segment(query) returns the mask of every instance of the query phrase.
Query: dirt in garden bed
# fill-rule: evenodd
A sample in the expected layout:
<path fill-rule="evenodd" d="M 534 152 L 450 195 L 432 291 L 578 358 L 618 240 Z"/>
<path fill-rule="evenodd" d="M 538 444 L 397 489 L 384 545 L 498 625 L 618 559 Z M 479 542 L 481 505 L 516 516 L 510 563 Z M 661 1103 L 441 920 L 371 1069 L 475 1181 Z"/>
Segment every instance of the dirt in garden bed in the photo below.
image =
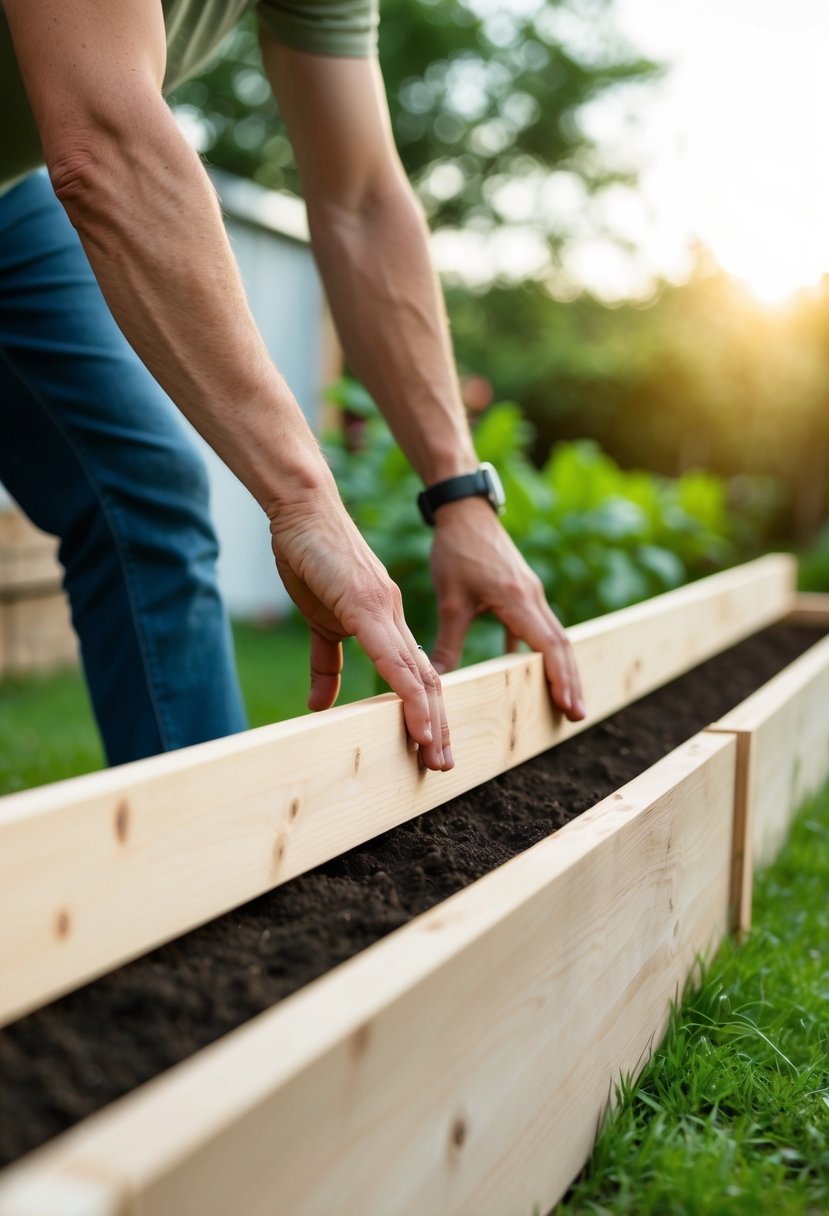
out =
<path fill-rule="evenodd" d="M 683 741 L 724 714 L 824 635 L 824 631 L 778 626 L 752 638 L 586 732 L 465 795 L 346 854 L 24 1018 L 0 1032 L 0 1164 L 7 1163 L 202 1048 L 556 830 L 656 762 Z"/>

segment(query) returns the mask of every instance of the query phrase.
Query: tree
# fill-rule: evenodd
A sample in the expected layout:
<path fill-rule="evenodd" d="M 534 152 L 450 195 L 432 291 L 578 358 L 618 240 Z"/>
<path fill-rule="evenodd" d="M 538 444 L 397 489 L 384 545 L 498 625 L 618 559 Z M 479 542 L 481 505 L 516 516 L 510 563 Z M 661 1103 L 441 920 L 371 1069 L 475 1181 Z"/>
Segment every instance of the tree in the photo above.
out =
<path fill-rule="evenodd" d="M 829 504 L 829 278 L 816 291 L 804 291 L 787 306 L 772 310 L 755 300 L 745 288 L 721 270 L 702 263 L 688 284 L 664 287 L 650 303 L 609 309 L 585 294 L 568 304 L 551 298 L 538 283 L 490 289 L 484 304 L 458 289 L 447 293 L 455 350 L 462 369 L 483 373 L 492 383 L 496 396 L 518 400 L 536 429 L 535 460 L 542 463 L 552 445 L 562 440 L 592 438 L 624 468 L 643 467 L 674 477 L 700 467 L 735 480 L 731 486 L 743 513 L 761 521 L 773 511 L 778 534 L 807 542 L 819 528 Z"/>
<path fill-rule="evenodd" d="M 564 239 L 545 193 L 551 172 L 566 169 L 588 192 L 627 175 L 626 169 L 604 165 L 579 118 L 583 106 L 611 89 L 649 79 L 657 69 L 627 45 L 614 26 L 611 0 L 383 0 L 379 47 L 396 140 L 406 169 L 435 227 L 465 224 L 484 230 L 509 223 L 515 214 L 518 183 L 521 213 L 530 219 L 553 249 Z M 234 32 L 214 68 L 180 88 L 171 100 L 185 118 L 199 123 L 201 148 L 211 163 L 272 188 L 300 191 L 292 153 L 260 65 L 254 20 L 251 15 Z"/>

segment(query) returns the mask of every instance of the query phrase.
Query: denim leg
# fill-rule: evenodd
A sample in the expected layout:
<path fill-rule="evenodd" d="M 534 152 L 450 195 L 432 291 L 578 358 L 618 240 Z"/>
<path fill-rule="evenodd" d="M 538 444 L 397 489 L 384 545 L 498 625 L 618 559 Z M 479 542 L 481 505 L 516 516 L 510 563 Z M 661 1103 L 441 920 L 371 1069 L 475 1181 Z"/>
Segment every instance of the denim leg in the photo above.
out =
<path fill-rule="evenodd" d="M 113 764 L 233 733 L 246 727 L 228 624 L 216 585 L 217 544 L 210 519 L 206 473 L 176 410 L 128 346 L 109 313 L 77 237 L 43 174 L 37 173 L 0 198 L 0 479 L 35 524 L 60 538 L 60 556 L 90 692 L 109 762 Z"/>

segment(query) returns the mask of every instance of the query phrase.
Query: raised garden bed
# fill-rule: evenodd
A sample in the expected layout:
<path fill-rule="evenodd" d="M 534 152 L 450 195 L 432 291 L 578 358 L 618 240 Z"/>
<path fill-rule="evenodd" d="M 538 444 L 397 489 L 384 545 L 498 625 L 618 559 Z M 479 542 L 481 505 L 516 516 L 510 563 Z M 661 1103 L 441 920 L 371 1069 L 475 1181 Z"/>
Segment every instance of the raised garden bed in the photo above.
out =
<path fill-rule="evenodd" d="M 27 1159 L 0 1184 L 0 1213 L 68 1211 L 73 1198 L 78 1212 L 251 1213 L 279 1210 L 294 1212 L 522 1212 L 551 1205 L 585 1159 L 613 1078 L 640 1065 L 697 953 L 715 944 L 728 923 L 737 742 L 733 732 L 696 737 L 649 769 L 654 760 L 738 701 L 758 682 L 791 660 L 815 636 L 788 630 L 768 633 L 590 732 L 487 787 L 477 818 L 472 797 L 429 815 L 230 916 L 210 955 L 211 926 L 137 964 L 119 999 L 149 1039 L 197 1040 L 206 1022 L 222 1032 L 241 995 L 247 1017 L 323 967 L 315 923 L 329 926 L 334 962 L 491 869 L 484 877 L 181 1066 Z M 69 1044 L 76 1032 L 60 1013 L 75 1002 L 75 1015 L 123 1035 L 115 975 L 10 1028 L 0 1052 L 45 1049 L 44 1032 Z M 611 672 L 625 669 L 609 631 L 602 639 Z M 550 838 L 549 833 L 604 794 L 611 795 Z M 533 666 L 524 658 L 502 661 L 510 674 Z M 792 604 L 787 582 L 775 610 L 778 617 Z M 658 642 L 661 624 L 652 606 L 648 632 Z M 508 699 L 501 713 L 512 736 L 517 733 Z M 82 1069 L 64 1084 L 83 1090 Z M 319 922 L 309 920 L 314 882 Z M 671 652 L 662 655 L 664 679 L 670 675 Z M 715 630 L 708 653 L 725 645 Z M 311 958 L 291 960 L 291 944 Z"/>
<path fill-rule="evenodd" d="M 770 864 L 779 852 L 797 809 L 829 779 L 829 638 L 824 638 L 710 728 L 736 737 L 740 759 L 735 811 L 734 882 L 736 929 L 744 932 L 750 927 L 753 866 Z M 829 629 L 829 596 L 800 596 L 789 621 L 815 628 L 821 622 Z"/>
<path fill-rule="evenodd" d="M 451 675 L 444 681 L 456 766 L 450 773 L 425 773 L 408 747 L 400 702 L 386 696 L 73 780 L 9 796 L 0 802 L 0 955 L 5 975 L 0 997 L 0 1024 L 159 944 L 494 777 L 584 729 L 784 615 L 792 605 L 794 569 L 789 559 L 772 556 L 569 631 L 580 666 L 589 717 L 575 726 L 552 712 L 540 656 L 508 656 Z"/>

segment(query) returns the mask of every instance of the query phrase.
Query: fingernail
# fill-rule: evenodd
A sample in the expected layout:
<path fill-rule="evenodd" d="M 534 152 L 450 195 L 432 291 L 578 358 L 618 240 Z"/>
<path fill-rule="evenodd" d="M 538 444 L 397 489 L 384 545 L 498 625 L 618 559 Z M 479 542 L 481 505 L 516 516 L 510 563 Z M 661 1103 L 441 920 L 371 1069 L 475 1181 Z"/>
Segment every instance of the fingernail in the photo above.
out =
<path fill-rule="evenodd" d="M 444 750 L 444 762 L 449 768 L 454 767 L 454 760 L 452 751 L 450 746 L 447 745 Z"/>
<path fill-rule="evenodd" d="M 424 732 L 424 741 L 427 743 L 431 743 L 433 740 L 433 734 L 431 728 L 427 727 Z"/>

